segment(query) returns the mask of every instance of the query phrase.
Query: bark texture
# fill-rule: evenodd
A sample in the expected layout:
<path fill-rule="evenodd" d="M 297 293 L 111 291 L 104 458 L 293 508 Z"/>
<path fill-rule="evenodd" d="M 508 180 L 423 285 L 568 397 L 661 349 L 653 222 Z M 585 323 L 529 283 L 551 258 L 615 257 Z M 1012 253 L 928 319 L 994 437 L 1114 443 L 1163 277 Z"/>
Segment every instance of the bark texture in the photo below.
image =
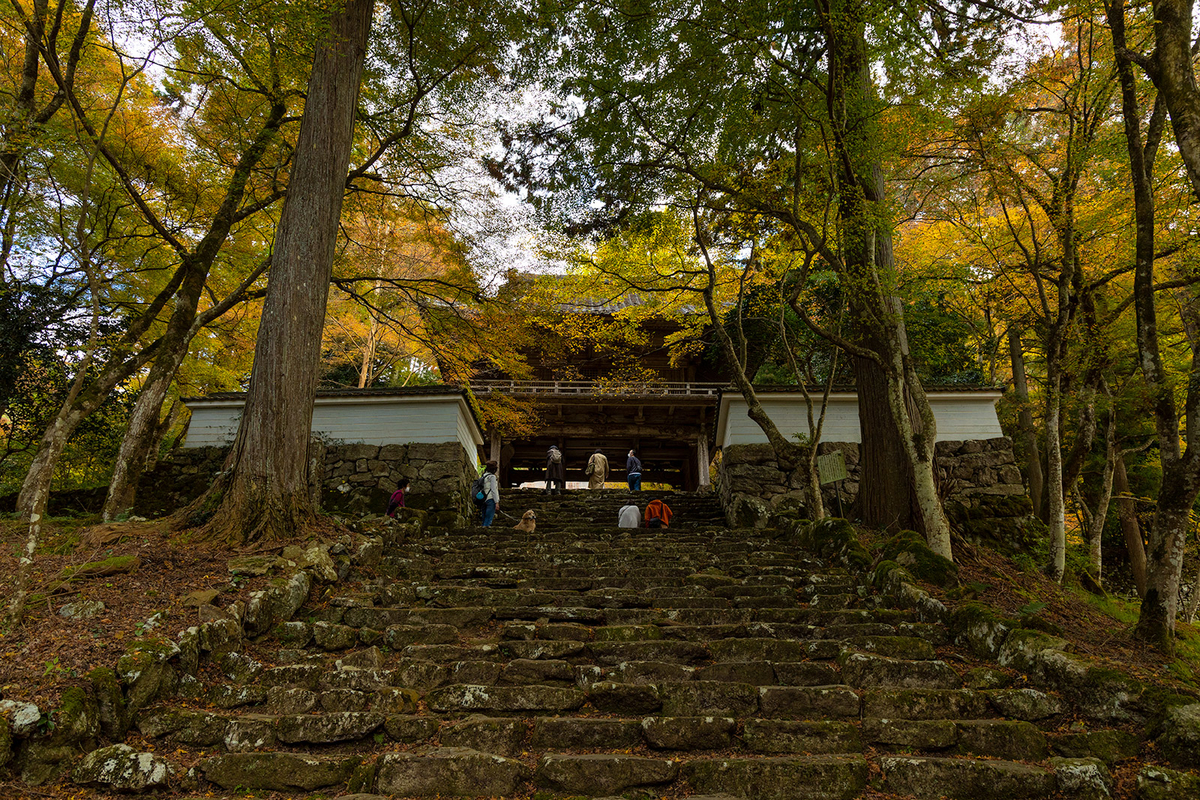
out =
<path fill-rule="evenodd" d="M 1188 517 L 1200 491 L 1200 450 L 1192 445 L 1200 440 L 1200 385 L 1193 371 L 1184 399 L 1184 437 L 1180 437 L 1180 417 L 1173 388 L 1164 369 L 1159 347 L 1154 286 L 1154 204 L 1152 169 L 1163 125 L 1158 102 L 1146 130 L 1144 143 L 1135 76 L 1125 36 L 1125 9 L 1123 0 L 1112 0 L 1107 9 L 1121 87 L 1122 113 L 1133 186 L 1136 229 L 1134 293 L 1139 361 L 1151 398 L 1163 477 L 1148 540 L 1145 589 L 1135 635 L 1167 652 L 1173 651 L 1184 541 L 1189 527 Z M 1191 0 L 1159 0 L 1154 3 L 1155 52 L 1149 70 L 1174 129 L 1176 141 L 1195 193 L 1200 197 L 1200 92 L 1196 85 L 1191 52 Z M 1180 313 L 1191 317 L 1184 324 L 1196 324 L 1193 307 L 1184 305 Z M 1200 355 L 1192 344 L 1193 368 Z M 1181 440 L 1190 443 L 1184 451 Z"/>
<path fill-rule="evenodd" d="M 1117 495 L 1118 514 L 1131 570 L 1139 598 L 1144 598 L 1146 587 L 1146 559 L 1144 543 L 1136 510 L 1136 502 L 1131 495 L 1125 462 L 1122 453 L 1117 453 L 1114 474 L 1114 489 Z"/>
<path fill-rule="evenodd" d="M 215 507 L 205 532 L 238 545 L 262 538 L 282 538 L 292 535 L 316 514 L 308 484 L 308 457 L 312 409 L 318 381 L 321 338 L 341 208 L 351 151 L 359 88 L 374 0 L 351 0 L 331 16 L 328 38 L 316 53 L 287 196 L 275 238 L 271 270 L 249 390 L 241 424 L 226 466 L 225 475 L 187 513 L 194 515 Z"/>
<path fill-rule="evenodd" d="M 895 270 L 890 216 L 887 207 L 878 128 L 879 100 L 873 83 L 865 20 L 866 6 L 854 0 L 831 2 L 821 9 L 827 41 L 828 86 L 827 98 L 838 165 L 838 211 L 842 227 L 842 261 L 840 278 L 849 299 L 853 322 L 871 354 L 856 361 L 863 449 L 860 511 L 867 524 L 902 525 L 923 531 L 932 550 L 952 559 L 949 525 L 938 494 L 933 458 L 936 423 L 908 350 L 902 310 L 894 291 Z M 883 376 L 882 383 L 869 373 L 876 368 Z"/>

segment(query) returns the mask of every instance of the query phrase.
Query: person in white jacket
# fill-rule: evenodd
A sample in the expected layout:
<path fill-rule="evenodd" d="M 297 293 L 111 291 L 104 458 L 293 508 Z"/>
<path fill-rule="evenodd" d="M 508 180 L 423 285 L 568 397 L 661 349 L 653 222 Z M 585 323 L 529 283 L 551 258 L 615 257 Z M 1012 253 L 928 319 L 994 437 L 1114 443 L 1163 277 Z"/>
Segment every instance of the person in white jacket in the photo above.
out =
<path fill-rule="evenodd" d="M 639 527 L 641 516 L 639 508 L 636 504 L 630 503 L 619 509 L 619 517 L 618 526 L 622 528 L 635 528 Z"/>

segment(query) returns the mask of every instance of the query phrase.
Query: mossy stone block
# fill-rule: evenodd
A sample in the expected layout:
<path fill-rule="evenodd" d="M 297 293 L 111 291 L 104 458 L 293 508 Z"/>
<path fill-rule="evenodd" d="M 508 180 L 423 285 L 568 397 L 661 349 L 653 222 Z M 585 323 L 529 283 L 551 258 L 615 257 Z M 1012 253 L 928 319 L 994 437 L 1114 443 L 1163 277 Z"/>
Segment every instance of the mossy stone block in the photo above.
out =
<path fill-rule="evenodd" d="M 917 579 L 941 586 L 956 586 L 958 581 L 957 567 L 948 559 L 936 553 L 930 548 L 921 534 L 906 530 L 898 533 L 886 542 L 879 551 L 882 559 L 891 560 L 910 571 Z"/>
<path fill-rule="evenodd" d="M 1098 758 L 1109 766 L 1139 756 L 1140 742 L 1134 735 L 1122 730 L 1098 730 L 1081 733 L 1053 734 L 1051 738 L 1054 751 L 1063 757 L 1079 759 L 1086 758 Z"/>
<path fill-rule="evenodd" d="M 87 676 L 91 682 L 94 696 L 96 700 L 100 727 L 105 737 L 111 740 L 122 740 L 131 726 L 130 718 L 120 682 L 115 672 L 108 667 L 99 667 L 89 672 Z"/>
<path fill-rule="evenodd" d="M 1194 769 L 1200 766 L 1200 703 L 1173 707 L 1168 710 L 1161 726 L 1161 733 L 1156 740 L 1164 756 L 1175 766 Z"/>
<path fill-rule="evenodd" d="M 967 647 L 978 656 L 986 658 L 996 658 L 1009 634 L 1018 627 L 1014 621 L 999 613 L 991 607 L 981 602 L 967 602 L 958 607 L 950 616 L 949 627 L 956 643 Z"/>
<path fill-rule="evenodd" d="M 1193 800 L 1200 795 L 1200 776 L 1159 766 L 1145 766 L 1138 775 L 1136 783 L 1138 800 Z"/>
<path fill-rule="evenodd" d="M 806 526 L 800 526 L 797 530 L 800 543 L 820 556 L 836 564 L 858 572 L 864 572 L 871 566 L 872 558 L 862 545 L 852 524 L 845 519 L 835 518 L 827 518 Z"/>

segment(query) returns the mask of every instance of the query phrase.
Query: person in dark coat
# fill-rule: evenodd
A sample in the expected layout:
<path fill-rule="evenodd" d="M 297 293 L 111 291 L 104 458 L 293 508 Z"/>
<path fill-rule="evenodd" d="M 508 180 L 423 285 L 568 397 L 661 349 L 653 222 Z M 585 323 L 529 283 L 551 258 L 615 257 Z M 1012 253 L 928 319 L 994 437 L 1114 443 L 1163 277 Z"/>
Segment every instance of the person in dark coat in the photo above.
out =
<path fill-rule="evenodd" d="M 549 449 L 547 454 L 546 475 L 546 493 L 560 494 L 565 488 L 565 465 L 562 453 L 556 446 L 552 445 Z"/>
<path fill-rule="evenodd" d="M 641 481 L 642 463 L 636 455 L 634 450 L 630 450 L 628 454 L 626 467 L 627 475 L 627 481 L 630 491 L 641 491 Z"/>

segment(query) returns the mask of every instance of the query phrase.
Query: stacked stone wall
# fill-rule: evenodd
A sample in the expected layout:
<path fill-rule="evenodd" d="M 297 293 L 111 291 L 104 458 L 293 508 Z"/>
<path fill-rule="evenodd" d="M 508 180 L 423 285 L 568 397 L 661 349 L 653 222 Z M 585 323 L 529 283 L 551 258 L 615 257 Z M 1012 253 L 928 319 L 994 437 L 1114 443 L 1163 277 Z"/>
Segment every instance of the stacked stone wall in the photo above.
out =
<path fill-rule="evenodd" d="M 438 444 L 417 443 L 398 445 L 341 444 L 326 446 L 320 490 L 321 507 L 330 512 L 382 513 L 400 478 L 410 479 L 407 505 L 429 512 L 431 525 L 457 525 L 470 512 L 467 495 L 476 467 L 458 442 Z M 199 496 L 222 468 L 229 448 L 198 448 L 181 451 L 160 463 L 139 485 L 136 513 L 143 516 L 160 516 L 182 507 Z"/>
<path fill-rule="evenodd" d="M 1009 437 L 998 437 L 993 439 L 937 442 L 935 452 L 940 490 L 952 523 L 969 539 L 1020 545 L 1029 534 L 1031 508 Z M 806 514 L 804 503 L 805 476 L 801 470 L 790 472 L 781 469 L 769 444 L 732 445 L 723 449 L 718 478 L 719 492 L 730 525 L 766 526 L 772 514 L 791 512 Z M 848 516 L 858 496 L 861 469 L 859 443 L 823 442 L 818 447 L 819 456 L 841 450 L 846 464 L 847 478 L 839 484 L 826 486 L 822 498 L 827 510 L 837 514 L 839 492 L 842 505 Z"/>

